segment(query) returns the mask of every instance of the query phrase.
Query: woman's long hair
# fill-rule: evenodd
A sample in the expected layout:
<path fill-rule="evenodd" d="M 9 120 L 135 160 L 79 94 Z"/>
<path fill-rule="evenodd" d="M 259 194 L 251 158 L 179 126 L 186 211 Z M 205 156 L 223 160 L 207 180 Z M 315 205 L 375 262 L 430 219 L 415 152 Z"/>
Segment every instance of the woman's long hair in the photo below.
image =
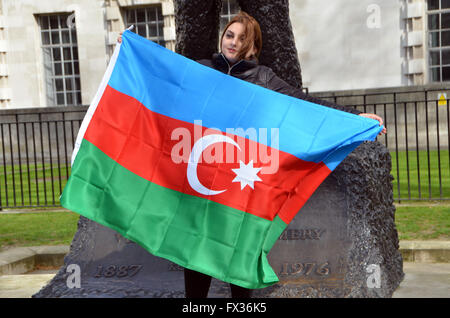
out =
<path fill-rule="evenodd" d="M 241 10 L 226 26 L 222 34 L 220 42 L 220 48 L 222 45 L 222 41 L 225 34 L 230 25 L 236 22 L 242 23 L 244 27 L 245 33 L 245 37 L 243 41 L 243 45 L 241 49 L 238 54 L 239 59 L 245 59 L 248 52 L 253 48 L 257 49 L 256 50 L 255 56 L 251 56 L 250 59 L 254 58 L 258 58 L 261 52 L 262 46 L 262 35 L 261 30 L 259 24 L 253 17 L 246 13 Z"/>

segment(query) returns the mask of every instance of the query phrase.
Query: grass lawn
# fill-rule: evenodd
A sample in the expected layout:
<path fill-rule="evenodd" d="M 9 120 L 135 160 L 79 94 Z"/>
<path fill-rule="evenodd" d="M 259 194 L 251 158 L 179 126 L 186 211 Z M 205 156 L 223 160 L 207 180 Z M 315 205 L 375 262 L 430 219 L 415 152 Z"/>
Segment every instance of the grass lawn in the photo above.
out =
<path fill-rule="evenodd" d="M 397 206 L 396 208 L 395 221 L 400 240 L 450 240 L 450 204 L 424 205 L 412 206 Z"/>
<path fill-rule="evenodd" d="M 12 247 L 21 246 L 58 245 L 68 245 L 70 244 L 77 229 L 77 223 L 79 218 L 78 214 L 71 212 L 45 212 L 10 214 L 2 214 L 0 211 L 0 250 Z M 421 206 L 397 206 L 396 213 L 396 224 L 400 240 L 450 240 L 450 204 L 444 205 L 441 204 L 429 206 L 425 205 Z"/>
<path fill-rule="evenodd" d="M 399 194 L 398 185 L 400 185 L 400 198 L 429 199 L 431 194 L 431 198 L 436 199 L 441 198 L 450 198 L 450 173 L 449 150 L 441 150 L 439 154 L 437 151 L 433 150 L 428 155 L 426 151 L 407 151 L 398 152 L 398 168 L 397 165 L 397 154 L 391 151 L 392 165 L 392 169 L 391 173 L 394 178 L 393 184 L 394 198 L 398 198 Z M 408 188 L 408 178 L 409 180 L 409 191 Z M 397 175 L 397 169 L 399 172 Z"/>

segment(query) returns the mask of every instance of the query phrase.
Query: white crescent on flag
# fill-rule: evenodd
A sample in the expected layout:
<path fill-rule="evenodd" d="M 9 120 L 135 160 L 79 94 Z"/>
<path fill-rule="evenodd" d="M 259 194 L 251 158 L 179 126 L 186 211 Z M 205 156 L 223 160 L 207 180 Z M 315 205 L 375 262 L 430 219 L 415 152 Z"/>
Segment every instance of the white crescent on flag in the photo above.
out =
<path fill-rule="evenodd" d="M 208 135 L 201 138 L 195 143 L 190 154 L 187 170 L 187 178 L 190 185 L 194 190 L 201 194 L 206 195 L 216 195 L 225 192 L 226 190 L 217 191 L 213 190 L 207 188 L 201 184 L 198 178 L 197 172 L 197 168 L 198 162 L 203 152 L 207 147 L 216 143 L 223 142 L 229 143 L 235 146 L 240 150 L 241 150 L 238 144 L 232 139 L 228 137 L 223 135 L 216 134 L 214 135 Z"/>

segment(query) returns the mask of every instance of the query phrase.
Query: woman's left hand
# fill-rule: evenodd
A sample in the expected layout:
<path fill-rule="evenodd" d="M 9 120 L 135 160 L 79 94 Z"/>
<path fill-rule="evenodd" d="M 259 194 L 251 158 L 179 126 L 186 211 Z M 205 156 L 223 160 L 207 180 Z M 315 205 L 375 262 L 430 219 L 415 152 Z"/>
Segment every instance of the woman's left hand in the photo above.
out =
<path fill-rule="evenodd" d="M 383 119 L 379 116 L 375 114 L 369 113 L 362 113 L 358 115 L 360 116 L 377 120 L 380 124 L 380 126 L 383 125 Z M 383 128 L 379 135 L 386 134 L 387 130 L 386 131 L 386 127 L 383 127 Z"/>

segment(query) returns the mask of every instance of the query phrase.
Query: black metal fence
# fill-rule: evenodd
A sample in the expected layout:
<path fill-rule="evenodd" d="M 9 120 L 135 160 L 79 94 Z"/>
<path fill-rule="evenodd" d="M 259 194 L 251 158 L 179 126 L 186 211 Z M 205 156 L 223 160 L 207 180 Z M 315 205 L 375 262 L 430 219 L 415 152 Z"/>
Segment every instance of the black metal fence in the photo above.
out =
<path fill-rule="evenodd" d="M 394 198 L 399 201 L 428 200 L 450 200 L 450 194 L 450 108 L 447 99 L 439 99 L 440 94 L 449 94 L 445 87 L 425 87 L 420 89 L 408 88 L 385 89 L 348 93 L 342 92 L 313 94 L 319 97 L 366 112 L 375 113 L 384 118 L 388 134 L 377 138 L 390 150 L 392 158 L 392 174 L 394 178 Z M 6 110 L 0 111 L 0 208 L 5 209 L 59 206 L 59 197 L 70 174 L 70 165 L 72 150 L 76 137 L 87 107 L 60 107 Z"/>
<path fill-rule="evenodd" d="M 450 155 L 449 151 L 450 137 L 450 114 L 448 98 L 450 98 L 450 86 L 429 86 L 420 88 L 414 87 L 370 90 L 369 92 L 350 94 L 343 92 L 314 94 L 317 96 L 334 102 L 338 104 L 356 108 L 363 112 L 376 113 L 383 118 L 388 133 L 376 139 L 383 144 L 390 150 L 392 160 L 392 174 L 394 178 L 394 197 L 397 201 L 432 200 L 450 200 Z"/>
<path fill-rule="evenodd" d="M 70 174 L 70 165 L 71 155 L 76 136 L 87 108 L 88 107 L 55 107 L 53 108 L 44 108 L 5 110 L 0 113 L 0 165 L 0 208 L 27 208 L 60 206 L 59 198 Z"/>

